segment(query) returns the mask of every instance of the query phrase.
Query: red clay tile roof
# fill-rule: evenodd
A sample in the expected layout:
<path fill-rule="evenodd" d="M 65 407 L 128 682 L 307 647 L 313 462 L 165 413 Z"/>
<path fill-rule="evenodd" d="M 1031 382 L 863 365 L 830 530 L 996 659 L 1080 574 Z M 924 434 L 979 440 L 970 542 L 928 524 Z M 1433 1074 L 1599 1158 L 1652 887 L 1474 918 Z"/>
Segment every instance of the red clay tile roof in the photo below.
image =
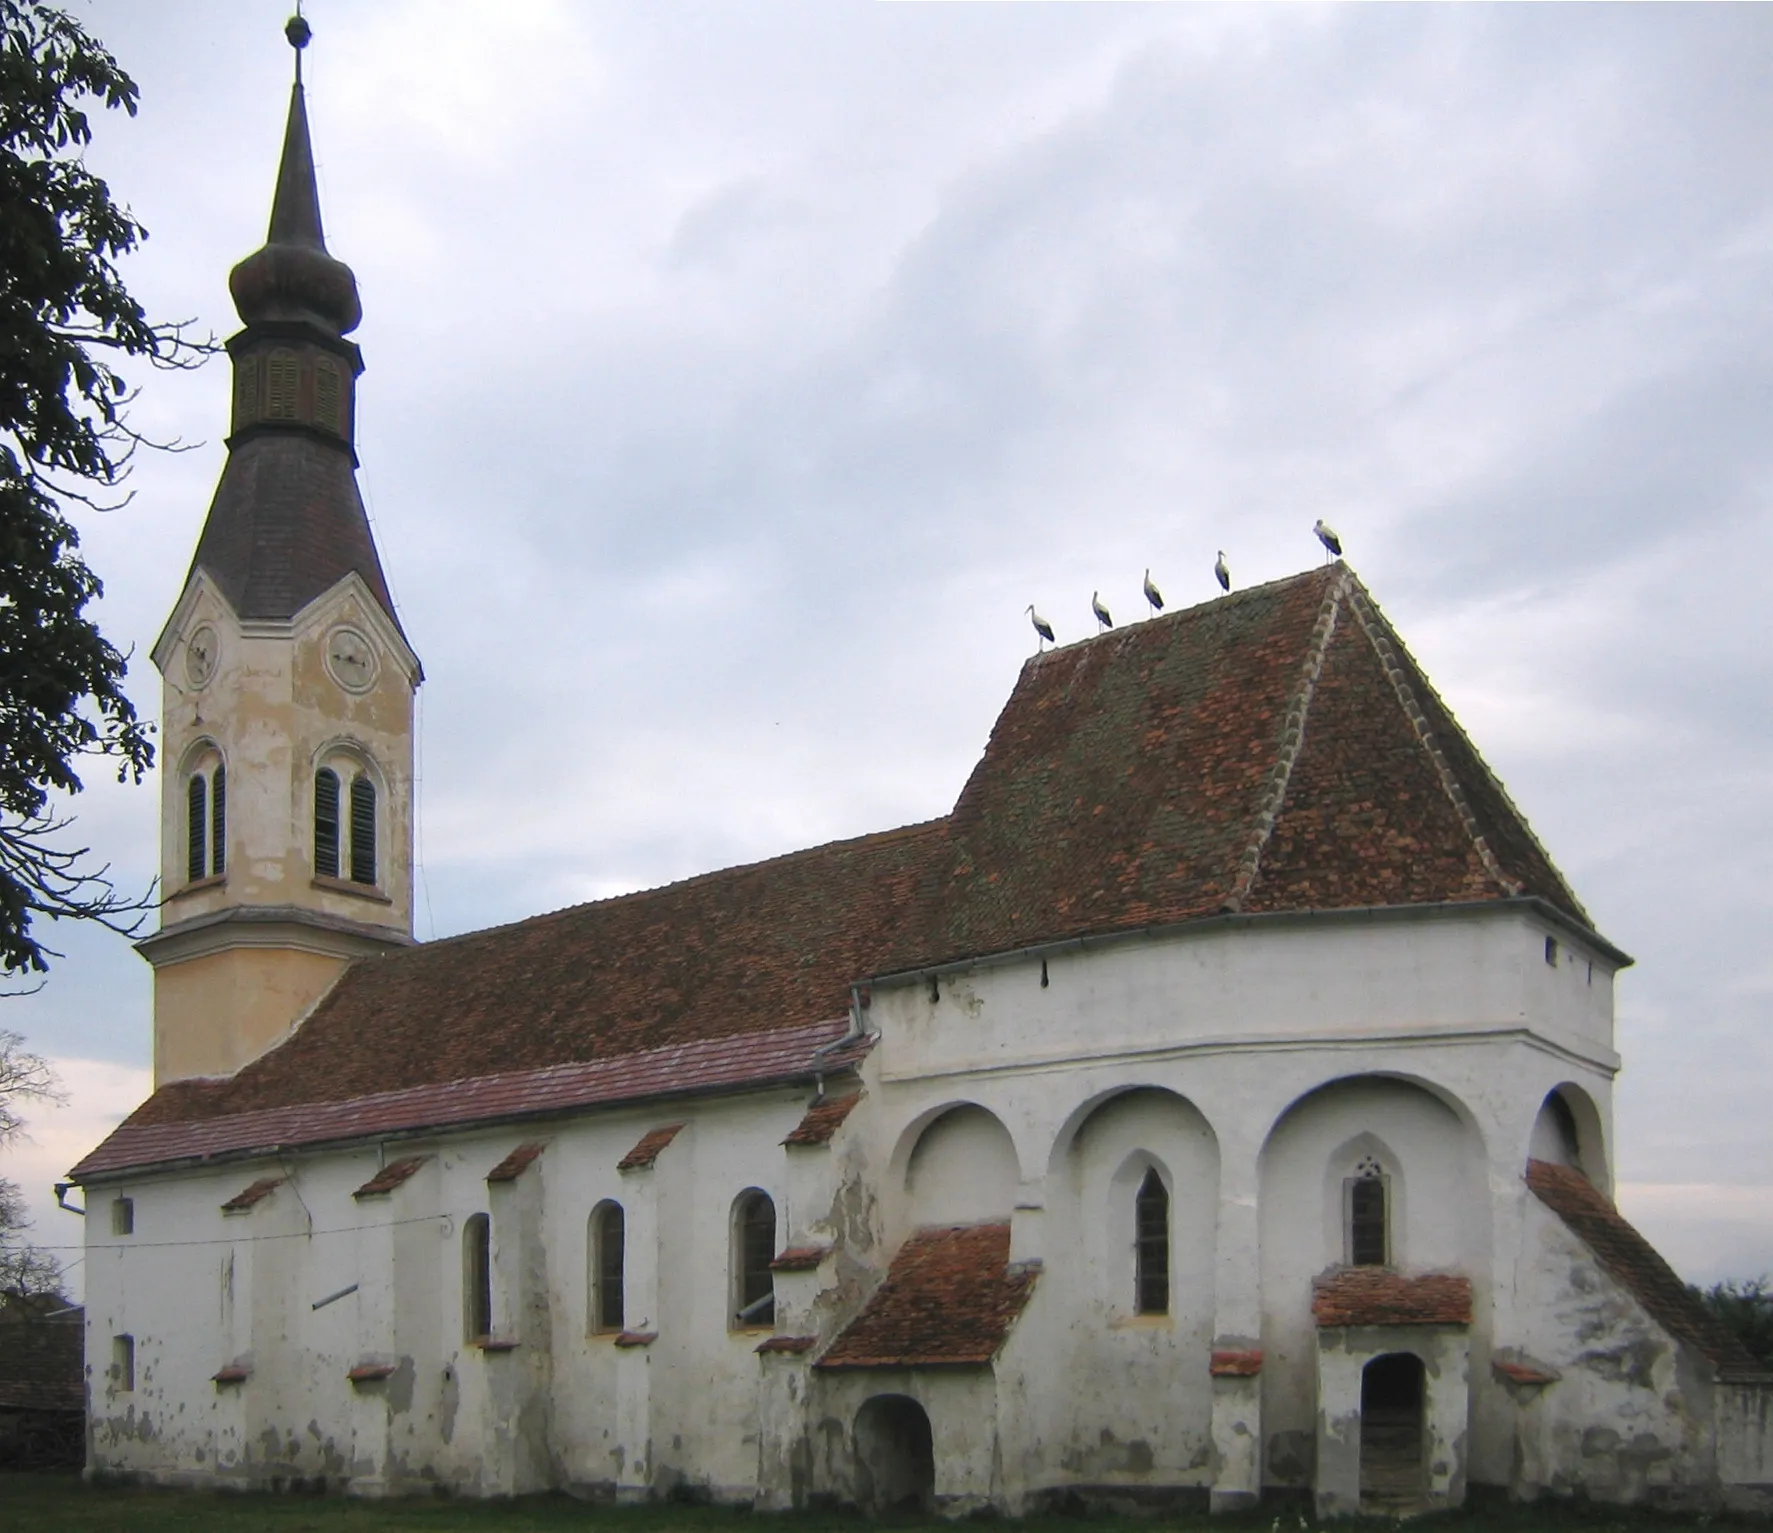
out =
<path fill-rule="evenodd" d="M 1263 1362 L 1263 1352 L 1259 1349 L 1241 1350 L 1215 1350 L 1210 1355 L 1210 1374 L 1214 1377 L 1254 1377 L 1260 1374 Z"/>
<path fill-rule="evenodd" d="M 1058 939 L 1217 915 L 1539 896 L 1587 924 L 1580 905 L 1356 579 L 1340 563 L 1031 657 L 950 820 L 950 847 L 923 900 L 922 964 L 1012 950 Z"/>
<path fill-rule="evenodd" d="M 684 1126 L 681 1122 L 659 1127 L 646 1132 L 633 1148 L 618 1161 L 617 1168 L 620 1172 L 651 1167 L 659 1155 L 675 1138 Z"/>
<path fill-rule="evenodd" d="M 84 1326 L 79 1312 L 69 1315 L 44 1318 L 28 1314 L 10 1314 L 0 1320 L 0 1409 L 60 1411 L 84 1411 L 86 1403 L 84 1368 Z"/>
<path fill-rule="evenodd" d="M 1579 904 L 1354 576 L 1339 563 L 1031 657 L 950 817 L 357 961 L 289 1039 L 224 1082 L 181 1082 L 158 1091 L 75 1175 L 152 1160 L 149 1127 L 231 1120 L 230 1146 L 263 1135 L 270 1114 L 287 1144 L 529 1111 L 525 1082 L 600 1070 L 599 1084 L 543 1093 L 560 1109 L 665 1093 L 640 1061 L 732 1048 L 711 1076 L 686 1069 L 680 1091 L 784 1079 L 744 1065 L 755 1041 L 845 1017 L 855 982 L 1054 941 L 1219 915 L 1537 896 L 1587 924 Z"/>
<path fill-rule="evenodd" d="M 765 1355 L 774 1354 L 801 1354 L 812 1349 L 817 1343 L 816 1336 L 800 1336 L 778 1335 L 767 1338 L 754 1349 L 756 1353 Z"/>
<path fill-rule="evenodd" d="M 269 1195 L 286 1180 L 283 1176 L 258 1179 L 221 1205 L 222 1211 L 231 1213 L 249 1210 Z"/>
<path fill-rule="evenodd" d="M 522 1174 L 543 1152 L 545 1145 L 540 1143 L 527 1143 L 518 1146 L 508 1153 L 486 1176 L 487 1183 L 504 1183 L 516 1181 Z"/>
<path fill-rule="evenodd" d="M 1532 1192 L 1589 1248 L 1601 1266 L 1635 1298 L 1652 1319 L 1677 1340 L 1695 1349 L 1724 1375 L 1766 1372 L 1736 1337 L 1716 1322 L 1650 1243 L 1620 1215 L 1612 1203 L 1577 1169 L 1530 1159 L 1525 1179 Z"/>
<path fill-rule="evenodd" d="M 825 1096 L 809 1107 L 801 1121 L 781 1143 L 785 1146 L 818 1146 L 828 1144 L 831 1139 L 861 1098 L 861 1092 L 857 1091 L 840 1096 Z"/>
<path fill-rule="evenodd" d="M 832 1247 L 825 1245 L 805 1245 L 786 1248 L 770 1262 L 771 1271 L 794 1272 L 815 1270 L 830 1253 Z"/>
<path fill-rule="evenodd" d="M 353 1197 L 359 1200 L 389 1194 L 410 1179 L 430 1157 L 421 1155 L 407 1158 L 390 1163 L 355 1191 Z"/>
<path fill-rule="evenodd" d="M 203 1092 L 163 1087 L 70 1173 L 76 1180 L 148 1164 L 270 1153 L 284 1147 L 349 1141 L 397 1131 L 551 1115 L 601 1105 L 772 1082 L 803 1081 L 836 1067 L 833 1060 L 858 1058 L 867 1045 L 815 1054 L 813 1050 L 842 1041 L 849 1030 L 845 1020 L 744 1037 L 727 1038 L 597 1062 L 445 1083 L 330 1102 L 307 1102 L 234 1114 L 188 1112 L 193 1100 L 214 1107 Z M 189 1113 L 184 1117 L 160 1118 L 169 1096 Z M 227 1082 L 203 1083 L 225 1100 Z"/>
<path fill-rule="evenodd" d="M 1382 1267 L 1343 1267 L 1314 1280 L 1312 1309 L 1318 1326 L 1468 1325 L 1471 1321 L 1472 1291 L 1468 1278 L 1440 1273 L 1411 1278 Z"/>
<path fill-rule="evenodd" d="M 898 1251 L 882 1284 L 816 1365 L 822 1369 L 985 1365 L 994 1358 L 1031 1293 L 1037 1274 L 1034 1269 L 1009 1267 L 1010 1227 L 1004 1224 L 920 1229 Z"/>

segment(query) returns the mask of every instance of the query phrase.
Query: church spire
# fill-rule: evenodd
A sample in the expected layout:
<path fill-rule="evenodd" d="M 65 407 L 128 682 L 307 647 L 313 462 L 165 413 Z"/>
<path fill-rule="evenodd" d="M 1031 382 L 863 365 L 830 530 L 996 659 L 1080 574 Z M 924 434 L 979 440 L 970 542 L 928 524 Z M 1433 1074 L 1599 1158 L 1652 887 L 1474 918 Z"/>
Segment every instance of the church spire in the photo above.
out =
<path fill-rule="evenodd" d="M 295 53 L 295 77 L 267 244 L 303 245 L 325 252 L 325 247 L 301 75 L 302 51 L 311 39 L 311 28 L 299 14 L 290 18 L 285 30 Z"/>

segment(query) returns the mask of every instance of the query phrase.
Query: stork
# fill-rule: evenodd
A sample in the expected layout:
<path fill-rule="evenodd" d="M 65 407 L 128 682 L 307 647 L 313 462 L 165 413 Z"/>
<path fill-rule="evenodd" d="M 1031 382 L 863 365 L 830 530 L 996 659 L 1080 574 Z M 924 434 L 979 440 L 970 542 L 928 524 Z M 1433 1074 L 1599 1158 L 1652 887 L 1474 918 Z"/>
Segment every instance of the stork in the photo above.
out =
<path fill-rule="evenodd" d="M 1032 603 L 1026 610 L 1043 648 L 1046 642 L 1056 642 L 1054 632 L 1049 623 L 1037 613 Z"/>
<path fill-rule="evenodd" d="M 1109 611 L 1101 601 L 1097 592 L 1093 591 L 1091 602 L 1092 611 L 1103 631 L 1113 627 L 1113 622 Z"/>
<path fill-rule="evenodd" d="M 1162 595 L 1151 579 L 1148 567 L 1145 571 L 1142 586 L 1144 595 L 1154 612 L 1162 612 L 1164 605 Z"/>
<path fill-rule="evenodd" d="M 1340 558 L 1342 554 L 1342 546 L 1338 534 L 1320 517 L 1314 524 L 1313 532 L 1331 557 Z"/>
<path fill-rule="evenodd" d="M 1229 592 L 1231 588 L 1230 569 L 1223 550 L 1219 550 L 1214 567 L 1214 573 L 1221 588 L 1224 592 Z"/>

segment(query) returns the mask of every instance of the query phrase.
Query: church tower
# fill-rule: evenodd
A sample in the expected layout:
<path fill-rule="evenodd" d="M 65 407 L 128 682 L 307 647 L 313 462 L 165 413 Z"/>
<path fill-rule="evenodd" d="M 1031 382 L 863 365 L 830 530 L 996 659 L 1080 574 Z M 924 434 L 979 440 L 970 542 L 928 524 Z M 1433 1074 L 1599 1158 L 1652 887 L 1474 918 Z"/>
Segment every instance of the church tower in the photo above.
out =
<path fill-rule="evenodd" d="M 151 655 L 163 678 L 162 927 L 137 945 L 155 970 L 155 1083 L 230 1074 L 280 1041 L 353 958 L 412 943 L 413 704 L 423 674 L 394 610 L 355 477 L 354 402 L 362 355 L 348 336 L 362 318 L 354 276 L 325 246 L 300 71 L 310 29 L 299 16 L 287 26 L 297 65 L 267 242 L 233 269 L 229 288 L 244 327 L 227 342 L 233 385 L 228 455 L 182 593 Z"/>

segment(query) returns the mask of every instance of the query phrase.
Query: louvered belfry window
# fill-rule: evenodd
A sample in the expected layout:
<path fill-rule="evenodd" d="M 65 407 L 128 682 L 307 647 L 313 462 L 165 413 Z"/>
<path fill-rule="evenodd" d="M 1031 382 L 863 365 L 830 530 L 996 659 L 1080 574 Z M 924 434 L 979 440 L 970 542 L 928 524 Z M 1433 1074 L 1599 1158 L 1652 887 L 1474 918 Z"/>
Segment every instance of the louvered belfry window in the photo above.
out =
<path fill-rule="evenodd" d="M 330 431 L 342 434 L 340 418 L 340 373 L 335 363 L 322 358 L 316 363 L 315 382 L 315 423 Z"/>
<path fill-rule="evenodd" d="M 210 872 L 217 877 L 226 872 L 226 774 L 225 765 L 218 763 L 213 773 L 211 794 L 210 855 Z"/>
<path fill-rule="evenodd" d="M 298 416 L 298 396 L 299 362 L 294 352 L 278 350 L 267 358 L 266 419 L 294 421 Z"/>
<path fill-rule="evenodd" d="M 317 876 L 338 878 L 340 865 L 340 786 L 337 774 L 329 768 L 323 768 L 316 773 L 314 795 L 314 863 Z"/>
<path fill-rule="evenodd" d="M 189 782 L 187 792 L 187 879 L 194 882 L 205 877 L 205 861 L 208 843 L 207 782 L 203 775 L 194 773 Z"/>
<path fill-rule="evenodd" d="M 377 883 L 376 848 L 376 791 L 373 782 L 365 775 L 359 774 L 352 781 L 350 797 L 350 877 L 353 882 L 373 886 Z"/>
<path fill-rule="evenodd" d="M 1170 1312 L 1170 1261 L 1169 1194 L 1155 1168 L 1147 1172 L 1135 1198 L 1136 1313 L 1162 1315 Z"/>
<path fill-rule="evenodd" d="M 234 429 L 239 430 L 251 425 L 256 419 L 258 412 L 258 359 L 254 357 L 244 357 L 235 361 Z"/>

